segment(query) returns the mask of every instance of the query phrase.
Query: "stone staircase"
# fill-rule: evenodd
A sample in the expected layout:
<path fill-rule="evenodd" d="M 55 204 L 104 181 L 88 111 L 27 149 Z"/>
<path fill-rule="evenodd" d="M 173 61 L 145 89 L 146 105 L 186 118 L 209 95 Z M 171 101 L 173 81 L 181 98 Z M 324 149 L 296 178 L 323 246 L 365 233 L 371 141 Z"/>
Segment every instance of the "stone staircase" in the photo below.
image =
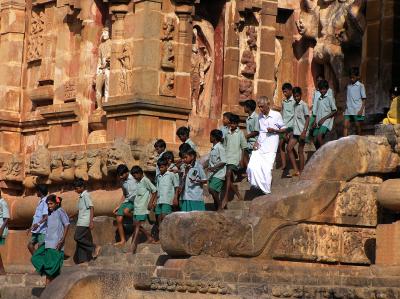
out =
<path fill-rule="evenodd" d="M 14 299 L 25 298 L 23 299 L 39 298 L 41 293 L 44 289 L 45 281 L 45 277 L 42 277 L 35 273 L 31 271 L 28 273 L 6 273 L 8 274 L 0 277 L 0 299 Z"/>

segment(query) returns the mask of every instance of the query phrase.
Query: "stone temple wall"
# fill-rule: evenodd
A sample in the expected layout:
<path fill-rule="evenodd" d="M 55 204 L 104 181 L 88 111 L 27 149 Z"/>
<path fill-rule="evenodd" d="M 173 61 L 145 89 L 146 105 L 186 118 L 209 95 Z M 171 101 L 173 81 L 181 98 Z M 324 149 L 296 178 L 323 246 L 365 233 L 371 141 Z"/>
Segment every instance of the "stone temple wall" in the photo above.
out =
<path fill-rule="evenodd" d="M 325 72 L 343 104 L 343 89 L 347 79 L 346 70 L 352 66 L 361 66 L 363 80 L 367 85 L 370 112 L 376 112 L 386 105 L 386 91 L 397 71 L 394 55 L 399 37 L 392 31 L 396 23 L 395 1 L 385 0 L 356 1 L 270 0 L 195 1 L 191 0 L 56 0 L 11 0 L 0 3 L 0 176 L 3 195 L 11 202 L 12 226 L 29 220 L 35 204 L 32 187 L 39 183 L 49 184 L 52 191 L 69 191 L 74 177 L 80 177 L 89 181 L 89 188 L 109 191 L 98 198 L 116 197 L 115 167 L 118 163 L 139 164 L 147 171 L 154 170 L 153 142 L 155 138 L 164 138 L 170 149 L 177 150 L 179 143 L 174 133 L 179 126 L 191 125 L 193 139 L 200 145 L 200 152 L 208 151 L 208 131 L 218 126 L 223 112 L 230 111 L 243 115 L 239 102 L 247 98 L 268 95 L 279 107 L 281 95 L 279 86 L 286 80 L 304 88 L 308 100 L 314 87 L 315 73 Z M 111 203 L 106 203 L 103 211 L 112 210 Z M 104 31 L 108 32 L 110 39 L 104 38 Z"/>

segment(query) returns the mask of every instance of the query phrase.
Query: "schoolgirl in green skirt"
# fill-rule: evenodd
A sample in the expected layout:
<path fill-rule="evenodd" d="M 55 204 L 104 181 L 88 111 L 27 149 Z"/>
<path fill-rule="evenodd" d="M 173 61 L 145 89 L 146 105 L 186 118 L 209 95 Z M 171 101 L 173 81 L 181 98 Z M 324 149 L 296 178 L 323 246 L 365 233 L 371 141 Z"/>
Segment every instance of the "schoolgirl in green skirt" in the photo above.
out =
<path fill-rule="evenodd" d="M 44 243 L 36 250 L 31 259 L 31 261 L 37 272 L 42 275 L 46 275 L 46 285 L 59 275 L 63 264 L 64 256 L 64 245 L 69 226 L 69 218 L 65 211 L 61 207 L 61 203 L 62 199 L 52 194 L 47 197 L 47 203 L 49 211 L 49 215 L 47 221 L 47 230 Z"/>

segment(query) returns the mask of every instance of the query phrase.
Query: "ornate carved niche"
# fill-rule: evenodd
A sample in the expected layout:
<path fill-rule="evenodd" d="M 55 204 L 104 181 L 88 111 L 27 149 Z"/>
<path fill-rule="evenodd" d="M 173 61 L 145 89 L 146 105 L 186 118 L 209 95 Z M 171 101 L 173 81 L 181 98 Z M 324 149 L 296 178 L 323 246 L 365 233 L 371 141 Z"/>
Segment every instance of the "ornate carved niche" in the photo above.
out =
<path fill-rule="evenodd" d="M 0 178 L 1 180 L 12 181 L 22 181 L 23 174 L 22 170 L 23 166 L 23 162 L 22 158 L 18 155 L 17 154 L 13 154 L 13 155 L 8 161 L 4 162 L 3 166 L 0 169 Z"/>
<path fill-rule="evenodd" d="M 162 25 L 161 39 L 162 43 L 161 60 L 161 68 L 168 70 L 175 70 L 175 54 L 174 43 L 173 41 L 175 32 L 176 22 L 174 18 L 170 17 L 166 17 Z"/>
<path fill-rule="evenodd" d="M 77 93 L 77 79 L 74 78 L 69 80 L 64 83 L 64 102 L 70 102 L 75 101 Z"/>
<path fill-rule="evenodd" d="M 259 31 L 260 17 L 259 13 L 260 7 L 256 5 L 252 5 L 249 1 L 241 1 L 238 7 L 238 12 L 235 26 L 238 37 L 240 54 L 239 79 L 240 79 L 239 88 L 240 99 L 243 100 L 253 96 L 254 91 L 253 86 L 255 86 L 254 82 L 257 78 L 257 67 L 259 44 Z"/>
<path fill-rule="evenodd" d="M 40 6 L 41 7 L 37 6 L 32 9 L 30 22 L 29 29 L 29 33 L 27 51 L 27 62 L 33 62 L 42 59 L 43 49 L 43 35 L 45 30 L 46 24 L 46 17 L 44 7 Z"/>

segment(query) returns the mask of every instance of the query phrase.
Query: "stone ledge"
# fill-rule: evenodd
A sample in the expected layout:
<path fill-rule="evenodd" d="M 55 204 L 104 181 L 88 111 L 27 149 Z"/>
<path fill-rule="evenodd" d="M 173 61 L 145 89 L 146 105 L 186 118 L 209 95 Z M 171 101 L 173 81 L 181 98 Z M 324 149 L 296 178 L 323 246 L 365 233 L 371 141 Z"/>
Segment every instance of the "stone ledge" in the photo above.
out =
<path fill-rule="evenodd" d="M 53 100 L 54 96 L 54 86 L 52 85 L 47 85 L 45 86 L 40 86 L 36 88 L 27 90 L 27 93 L 32 102 L 40 103 L 40 102 L 44 101 Z"/>
<path fill-rule="evenodd" d="M 131 95 L 129 96 L 120 96 L 110 97 L 108 102 L 103 104 L 103 108 L 107 113 L 107 118 L 113 117 L 117 117 L 123 115 L 129 115 L 136 114 L 140 110 L 150 110 L 153 112 L 164 112 L 168 113 L 179 114 L 187 116 L 190 114 L 192 108 L 189 102 L 177 102 L 180 100 L 173 99 L 169 97 L 161 96 L 137 95 Z"/>
<path fill-rule="evenodd" d="M 73 102 L 69 103 L 58 104 L 44 107 L 39 107 L 38 110 L 42 117 L 46 119 L 48 124 L 57 124 L 69 122 L 74 122 L 78 121 L 79 114 L 79 106 L 77 102 Z"/>

